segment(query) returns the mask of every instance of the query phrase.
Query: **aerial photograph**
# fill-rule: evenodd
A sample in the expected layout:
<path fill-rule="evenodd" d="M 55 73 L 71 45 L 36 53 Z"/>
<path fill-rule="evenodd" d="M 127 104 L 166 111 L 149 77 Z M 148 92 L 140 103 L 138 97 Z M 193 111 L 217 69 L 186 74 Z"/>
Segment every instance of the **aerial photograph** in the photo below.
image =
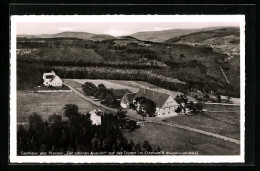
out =
<path fill-rule="evenodd" d="M 17 156 L 61 155 L 134 155 L 240 155 L 241 128 L 240 119 L 240 23 L 236 22 L 102 22 L 69 22 L 19 22 L 16 26 L 16 105 L 16 140 Z"/>

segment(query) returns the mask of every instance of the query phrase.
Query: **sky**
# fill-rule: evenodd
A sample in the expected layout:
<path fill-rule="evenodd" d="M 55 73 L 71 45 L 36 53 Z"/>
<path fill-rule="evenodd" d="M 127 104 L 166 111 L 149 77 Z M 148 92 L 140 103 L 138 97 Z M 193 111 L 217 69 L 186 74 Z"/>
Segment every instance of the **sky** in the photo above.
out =
<path fill-rule="evenodd" d="M 182 29 L 203 28 L 207 27 L 228 26 L 234 26 L 239 27 L 239 22 L 100 22 L 74 23 L 76 22 L 71 23 L 67 22 L 68 23 L 39 23 L 35 22 L 31 23 L 27 22 L 21 22 L 16 24 L 16 28 L 17 34 L 27 34 L 31 35 L 44 34 L 53 34 L 62 32 L 66 31 L 79 32 L 85 32 L 97 34 L 108 34 L 114 36 L 120 36 L 132 34 L 137 32 L 148 31 L 157 31 L 173 29 Z"/>

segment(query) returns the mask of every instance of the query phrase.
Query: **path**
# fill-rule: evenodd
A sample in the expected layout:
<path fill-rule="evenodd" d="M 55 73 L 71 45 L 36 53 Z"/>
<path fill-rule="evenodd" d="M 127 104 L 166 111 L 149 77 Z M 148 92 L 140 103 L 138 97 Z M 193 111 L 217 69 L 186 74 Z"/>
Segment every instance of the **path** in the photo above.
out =
<path fill-rule="evenodd" d="M 201 130 L 185 126 L 176 124 L 166 123 L 161 121 L 149 120 L 144 122 L 149 123 L 153 123 L 160 124 L 168 126 L 170 126 L 187 130 L 202 134 L 209 136 L 210 136 L 227 141 L 232 142 L 236 144 L 240 144 L 240 141 L 235 139 L 234 139 L 224 136 Z M 98 102 L 96 102 L 91 99 L 87 97 L 83 94 L 74 88 L 69 85 L 65 83 L 63 83 L 67 86 L 75 93 L 82 98 L 98 106 L 100 106 L 108 110 L 113 112 L 117 112 L 117 110 L 115 109 L 110 108 L 103 105 Z"/>
<path fill-rule="evenodd" d="M 62 83 L 67 86 L 75 93 L 82 98 L 88 101 L 97 106 L 102 107 L 112 112 L 117 112 L 117 109 L 113 109 L 103 105 L 98 102 L 95 101 L 90 98 L 87 97 L 83 94 L 71 86 L 65 83 Z"/>
<path fill-rule="evenodd" d="M 214 137 L 220 139 L 231 142 L 236 144 L 240 144 L 240 141 L 235 139 L 224 136 L 217 134 L 216 134 L 209 132 L 193 128 L 189 127 L 176 124 L 167 123 L 154 121 L 146 121 L 144 122 L 160 124 L 168 126 L 170 126 L 183 129 L 191 131 L 202 134 Z"/>
<path fill-rule="evenodd" d="M 230 83 L 224 71 L 220 65 L 219 66 L 225 78 L 225 80 L 226 80 L 229 85 Z"/>

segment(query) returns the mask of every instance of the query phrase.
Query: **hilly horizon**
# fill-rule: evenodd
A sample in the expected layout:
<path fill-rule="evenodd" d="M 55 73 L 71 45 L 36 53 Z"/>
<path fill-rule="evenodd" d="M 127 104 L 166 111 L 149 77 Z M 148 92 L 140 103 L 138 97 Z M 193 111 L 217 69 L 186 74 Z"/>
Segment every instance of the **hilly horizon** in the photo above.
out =
<path fill-rule="evenodd" d="M 177 37 L 181 36 L 186 35 L 197 32 L 214 30 L 224 28 L 235 28 L 233 27 L 222 26 L 218 27 L 209 27 L 198 29 L 174 29 L 158 31 L 151 31 L 139 32 L 129 35 L 137 39 L 145 41 L 159 42 L 163 42 L 171 38 Z"/>
<path fill-rule="evenodd" d="M 202 31 L 206 31 L 218 29 L 223 28 L 230 28 L 232 27 L 228 27 L 222 26 L 224 27 L 208 27 L 200 29 L 175 29 L 156 31 L 146 31 L 138 32 L 128 35 L 118 36 L 114 36 L 107 34 L 97 34 L 85 32 L 77 32 L 69 31 L 52 34 L 40 34 L 36 35 L 22 34 L 18 34 L 17 37 L 22 38 L 29 38 L 27 39 L 36 38 L 62 38 L 60 37 L 76 38 L 88 40 L 100 41 L 105 40 L 119 38 L 126 37 L 130 37 L 143 41 L 159 42 L 163 42 L 173 38 L 178 37 L 185 35 Z"/>
<path fill-rule="evenodd" d="M 29 35 L 24 34 L 18 35 L 17 36 L 17 37 L 22 38 L 29 38 L 27 39 L 34 38 L 62 38 L 66 37 L 71 38 L 76 38 L 90 40 L 98 40 L 100 41 L 114 38 L 113 36 L 105 34 L 96 34 L 85 32 L 79 32 L 65 31 L 67 32 L 63 32 L 52 34 L 47 34 Z"/>

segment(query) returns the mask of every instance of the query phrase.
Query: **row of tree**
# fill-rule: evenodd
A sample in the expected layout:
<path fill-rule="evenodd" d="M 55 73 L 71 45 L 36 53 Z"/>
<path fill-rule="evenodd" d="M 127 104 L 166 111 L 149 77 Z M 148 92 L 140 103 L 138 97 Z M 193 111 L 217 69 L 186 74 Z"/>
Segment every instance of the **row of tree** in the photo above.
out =
<path fill-rule="evenodd" d="M 188 101 L 187 95 L 185 94 L 180 94 L 182 95 L 178 95 L 174 98 L 179 105 L 175 111 L 177 113 L 187 113 L 188 111 L 194 114 L 202 112 L 203 108 L 203 104 L 201 103 L 195 103 L 192 101 Z"/>
<path fill-rule="evenodd" d="M 57 74 L 63 78 L 85 79 L 87 78 L 92 79 L 103 79 L 124 80 L 128 80 L 145 81 L 160 87 L 175 91 L 179 91 L 184 93 L 187 92 L 188 88 L 185 84 L 177 82 L 173 79 L 172 78 L 157 74 L 151 71 L 147 70 L 143 70 L 129 69 L 127 70 L 114 68 L 106 67 L 53 67 L 53 69 Z"/>
<path fill-rule="evenodd" d="M 92 122 L 90 118 L 90 114 L 82 114 L 78 112 L 78 107 L 73 104 L 67 104 L 64 108 L 64 119 L 59 115 L 53 115 L 49 116 L 48 121 L 44 121 L 41 116 L 35 113 L 30 116 L 29 119 L 28 128 L 21 126 L 18 127 L 17 138 L 17 151 L 19 156 L 23 152 L 61 152 L 65 154 L 69 151 L 72 152 L 105 152 L 106 155 L 110 152 L 121 152 L 125 151 L 130 152 L 134 152 L 149 151 L 153 151 L 152 147 L 147 140 L 142 145 L 136 144 L 131 140 L 129 141 L 125 138 L 121 127 L 125 120 L 123 111 L 118 111 L 117 115 L 106 113 L 102 116 L 102 125 L 92 125 Z M 153 150 L 156 151 L 160 150 L 160 146 Z M 129 128 L 129 125 L 124 126 Z"/>
<path fill-rule="evenodd" d="M 189 112 L 194 114 L 199 113 L 201 113 L 203 109 L 203 104 L 201 103 L 195 103 L 191 101 L 190 103 L 185 103 L 184 105 L 180 104 L 175 111 L 177 113 L 187 113 Z"/>
<path fill-rule="evenodd" d="M 156 68 L 153 72 L 148 70 L 132 69 L 120 69 L 113 67 L 74 67 L 52 66 L 46 65 L 39 63 L 34 63 L 30 64 L 25 61 L 19 61 L 17 67 L 17 79 L 18 83 L 17 85 L 18 89 L 22 89 L 31 88 L 37 86 L 42 83 L 42 73 L 53 70 L 62 78 L 84 79 L 88 78 L 97 79 L 107 79 L 130 80 L 134 80 L 145 81 L 154 85 L 174 91 L 178 91 L 183 93 L 187 93 L 190 91 L 195 91 L 199 90 L 202 92 L 209 93 L 212 91 L 217 94 L 225 95 L 235 97 L 239 97 L 239 85 L 236 87 L 229 85 L 217 83 L 217 80 L 210 79 L 212 82 L 206 82 L 206 80 L 198 77 L 186 75 L 182 73 L 179 73 L 180 77 L 179 80 L 186 82 L 186 84 L 181 84 L 170 79 L 169 78 L 171 77 L 162 75 Z M 169 71 L 169 74 L 173 74 L 172 77 L 175 74 Z M 163 72 L 164 74 L 167 72 Z"/>
<path fill-rule="evenodd" d="M 45 65 L 52 66 L 66 66 L 71 67 L 69 66 L 84 67 L 109 67 L 123 69 L 159 69 L 163 67 L 157 65 L 155 62 L 143 63 L 139 63 L 139 61 L 130 61 L 112 62 L 95 62 L 79 60 L 70 61 L 68 60 L 51 60 L 31 59 L 25 58 L 27 59 L 19 58 L 16 60 L 19 62 L 25 62 L 28 64 L 32 64 L 41 63 Z"/>
<path fill-rule="evenodd" d="M 95 98 L 103 100 L 106 104 L 110 105 L 114 105 L 119 103 L 118 102 L 114 94 L 111 90 L 107 89 L 105 85 L 104 84 L 100 84 L 97 86 L 91 82 L 86 82 L 82 85 L 82 89 L 85 95 L 88 96 L 94 96 Z"/>

